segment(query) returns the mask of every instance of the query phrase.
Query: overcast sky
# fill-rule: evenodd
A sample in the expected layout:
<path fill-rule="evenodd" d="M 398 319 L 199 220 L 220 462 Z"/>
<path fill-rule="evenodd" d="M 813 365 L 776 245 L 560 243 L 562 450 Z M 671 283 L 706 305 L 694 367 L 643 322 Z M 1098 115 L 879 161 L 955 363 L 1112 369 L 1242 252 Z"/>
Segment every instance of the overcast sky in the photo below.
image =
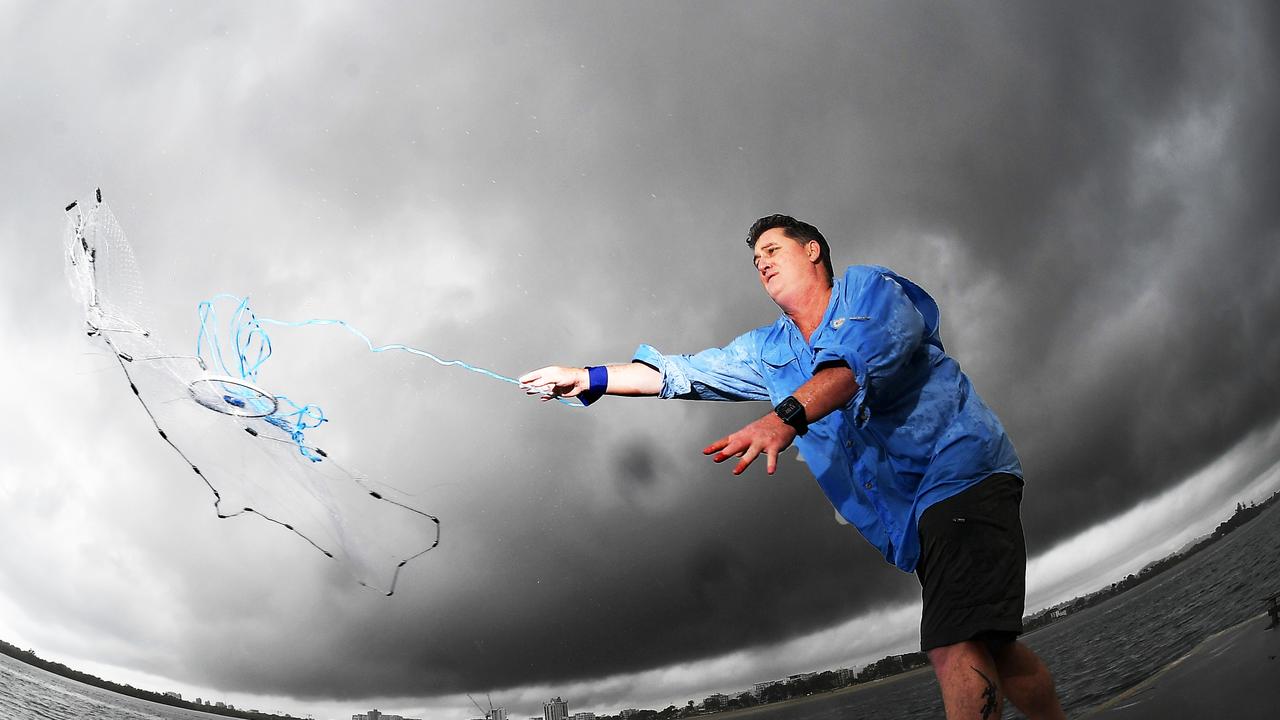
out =
<path fill-rule="evenodd" d="M 216 519 L 208 490 L 157 436 L 113 360 L 90 342 L 62 271 L 63 206 L 100 186 L 133 245 L 159 336 L 186 353 L 195 346 L 196 303 L 219 292 L 250 295 L 259 314 L 280 319 L 343 318 L 379 342 L 401 342 L 513 376 L 542 365 L 625 361 L 641 341 L 667 352 L 696 352 L 777 318 L 752 271 L 744 232 L 757 216 L 782 211 L 817 224 L 831 241 L 836 264 L 884 263 L 928 289 L 942 306 L 944 340 L 1008 429 L 1028 474 L 1023 516 L 1031 558 L 1029 611 L 1112 581 L 1213 528 L 1238 501 L 1260 500 L 1280 485 L 1280 82 L 1280 14 L 1271 2 L 981 3 L 112 3 L 6 2 L 0 10 L 0 337 L 0 370 L 9 380 L 0 427 L 0 638 L 122 682 L 337 718 L 372 707 L 434 717 L 474 717 L 464 693 L 487 693 L 517 716 L 539 715 L 542 699 L 561 694 L 575 711 L 664 706 L 792 673 L 845 666 L 915 649 L 919 586 L 841 524 L 795 455 L 771 478 L 759 467 L 736 479 L 698 451 L 769 408 L 609 398 L 587 410 L 534 402 L 504 383 L 409 356 L 372 355 L 348 335 L 320 328 L 271 330 L 275 351 L 262 383 L 323 406 L 333 421 L 311 437 L 368 475 L 406 490 L 443 522 L 443 545 L 410 566 L 390 599 L 360 587 L 298 538 L 257 518 Z"/>

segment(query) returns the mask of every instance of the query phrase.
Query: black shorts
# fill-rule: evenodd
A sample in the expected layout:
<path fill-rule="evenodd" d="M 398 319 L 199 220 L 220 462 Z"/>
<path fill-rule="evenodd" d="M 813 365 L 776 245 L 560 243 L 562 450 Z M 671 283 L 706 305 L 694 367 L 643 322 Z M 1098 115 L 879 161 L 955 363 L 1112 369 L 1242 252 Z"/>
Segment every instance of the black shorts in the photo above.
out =
<path fill-rule="evenodd" d="M 1014 640 L 1022 631 L 1025 589 L 1026 549 L 1019 513 L 1023 480 L 1008 474 L 995 474 L 957 495 L 926 508 L 919 521 L 921 553 L 916 572 L 922 587 L 921 651 L 969 640 L 998 644 Z"/>

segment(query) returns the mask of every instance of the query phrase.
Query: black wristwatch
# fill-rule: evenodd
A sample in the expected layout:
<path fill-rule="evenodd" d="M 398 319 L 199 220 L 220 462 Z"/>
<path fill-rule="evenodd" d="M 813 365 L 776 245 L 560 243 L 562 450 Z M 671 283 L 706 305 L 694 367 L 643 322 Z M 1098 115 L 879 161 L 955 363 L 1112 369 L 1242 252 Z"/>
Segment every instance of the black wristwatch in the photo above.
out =
<path fill-rule="evenodd" d="M 775 414 L 786 424 L 794 428 L 799 436 L 805 435 L 808 429 L 808 423 L 803 405 L 793 396 L 788 396 L 774 408 Z"/>

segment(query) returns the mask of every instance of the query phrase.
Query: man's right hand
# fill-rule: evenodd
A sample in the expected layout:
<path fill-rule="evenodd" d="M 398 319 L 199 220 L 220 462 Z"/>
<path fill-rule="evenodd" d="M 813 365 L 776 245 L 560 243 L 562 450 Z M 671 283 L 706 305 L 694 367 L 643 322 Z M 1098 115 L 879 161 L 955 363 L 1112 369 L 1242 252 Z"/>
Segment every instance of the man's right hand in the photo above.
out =
<path fill-rule="evenodd" d="M 525 374 L 517 380 L 528 395 L 539 396 L 544 402 L 557 398 L 573 398 L 590 388 L 589 372 L 584 368 L 576 367 L 548 366 Z"/>

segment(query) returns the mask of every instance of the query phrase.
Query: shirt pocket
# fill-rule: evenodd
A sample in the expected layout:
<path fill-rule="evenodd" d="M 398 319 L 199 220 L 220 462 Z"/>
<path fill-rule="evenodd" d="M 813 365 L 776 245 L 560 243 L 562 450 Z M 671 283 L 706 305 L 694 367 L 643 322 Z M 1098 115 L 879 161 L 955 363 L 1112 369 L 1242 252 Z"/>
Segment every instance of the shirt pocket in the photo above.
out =
<path fill-rule="evenodd" d="M 780 399 L 792 394 L 806 379 L 800 369 L 800 360 L 785 347 L 774 346 L 766 349 L 761 355 L 762 367 L 770 395 L 776 399 Z"/>

